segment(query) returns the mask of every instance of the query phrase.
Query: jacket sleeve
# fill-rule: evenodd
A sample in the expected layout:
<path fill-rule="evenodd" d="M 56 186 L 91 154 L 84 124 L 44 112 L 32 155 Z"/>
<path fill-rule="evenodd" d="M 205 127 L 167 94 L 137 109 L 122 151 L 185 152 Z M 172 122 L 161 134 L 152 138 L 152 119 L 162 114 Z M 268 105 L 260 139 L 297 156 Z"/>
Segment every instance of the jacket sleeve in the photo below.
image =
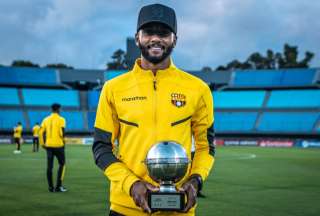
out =
<path fill-rule="evenodd" d="M 115 155 L 115 147 L 114 143 L 119 133 L 119 123 L 116 111 L 114 107 L 114 102 L 112 92 L 107 82 L 103 88 L 100 95 L 99 102 L 96 115 L 94 137 L 94 142 L 92 148 L 95 162 L 100 169 L 104 171 L 104 173 L 113 184 L 119 189 L 124 191 L 130 196 L 130 189 L 133 183 L 140 179 L 132 173 L 123 162 L 120 161 Z"/>
<path fill-rule="evenodd" d="M 206 84 L 199 99 L 196 111 L 193 115 L 191 121 L 192 130 L 194 138 L 195 144 L 195 152 L 193 160 L 192 159 L 191 175 L 198 174 L 202 177 L 202 181 L 206 179 L 214 163 L 215 147 L 213 141 L 214 135 L 213 124 L 214 120 L 213 101 L 211 91 Z"/>

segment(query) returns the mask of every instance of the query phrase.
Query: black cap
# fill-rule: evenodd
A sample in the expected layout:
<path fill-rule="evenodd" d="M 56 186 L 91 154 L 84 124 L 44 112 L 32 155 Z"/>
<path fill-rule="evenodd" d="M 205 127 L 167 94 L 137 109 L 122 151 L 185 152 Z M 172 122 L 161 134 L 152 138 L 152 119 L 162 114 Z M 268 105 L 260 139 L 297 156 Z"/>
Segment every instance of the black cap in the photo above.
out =
<path fill-rule="evenodd" d="M 138 21 L 137 26 L 137 33 L 141 28 L 141 27 L 148 23 L 155 22 L 161 23 L 169 27 L 173 33 L 177 34 L 177 21 L 175 11 L 171 8 L 161 4 L 153 4 L 142 7 L 139 13 Z"/>

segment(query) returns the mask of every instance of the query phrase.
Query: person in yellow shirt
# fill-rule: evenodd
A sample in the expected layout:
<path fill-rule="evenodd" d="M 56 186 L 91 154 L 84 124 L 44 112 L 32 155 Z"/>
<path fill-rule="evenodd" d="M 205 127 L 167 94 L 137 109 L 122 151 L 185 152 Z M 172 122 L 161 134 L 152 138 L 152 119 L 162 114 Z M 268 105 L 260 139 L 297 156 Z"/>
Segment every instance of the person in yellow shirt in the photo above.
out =
<path fill-rule="evenodd" d="M 61 184 L 64 178 L 65 168 L 65 142 L 64 140 L 66 123 L 64 118 L 59 115 L 61 106 L 61 105 L 56 103 L 51 106 L 53 112 L 43 120 L 41 125 L 40 136 L 40 144 L 46 149 L 47 155 L 47 174 L 48 188 L 49 192 L 65 192 L 68 190 Z M 53 166 L 54 162 L 54 157 L 56 157 L 58 161 L 59 165 L 57 177 L 56 187 L 54 188 L 52 173 Z"/>
<path fill-rule="evenodd" d="M 175 11 L 171 8 L 161 4 L 153 4 L 142 7 L 139 14 L 136 37 L 136 43 L 141 51 L 141 58 L 137 59 L 132 70 L 105 83 L 100 95 L 95 121 L 94 142 L 92 147 L 95 163 L 104 173 L 110 181 L 110 210 L 109 215 L 144 216 L 151 215 L 176 215 L 191 216 L 195 215 L 197 193 L 201 190 L 203 182 L 207 178 L 214 163 L 215 147 L 213 143 L 213 122 L 214 122 L 212 93 L 208 85 L 198 78 L 179 69 L 174 65 L 170 57 L 171 53 L 177 42 L 177 25 Z M 189 158 L 192 162 L 185 177 L 175 186 L 187 195 L 187 201 L 184 208 L 181 212 L 167 212 L 161 211 L 152 213 L 147 200 L 148 191 L 159 191 L 159 184 L 153 181 L 148 174 L 144 161 L 149 150 L 154 144 L 166 140 L 175 141 L 184 147 Z M 192 136 L 194 137 L 195 156 L 191 157 Z"/>
<path fill-rule="evenodd" d="M 39 150 L 39 137 L 40 127 L 38 122 L 37 122 L 32 129 L 33 135 L 33 152 L 38 152 Z"/>
<path fill-rule="evenodd" d="M 16 154 L 18 154 L 22 153 L 21 149 L 22 139 L 22 134 L 23 128 L 21 122 L 18 122 L 16 126 L 15 126 L 13 130 L 14 132 L 13 136 L 14 138 L 14 142 L 16 145 L 16 150 L 14 150 L 15 155 Z"/>

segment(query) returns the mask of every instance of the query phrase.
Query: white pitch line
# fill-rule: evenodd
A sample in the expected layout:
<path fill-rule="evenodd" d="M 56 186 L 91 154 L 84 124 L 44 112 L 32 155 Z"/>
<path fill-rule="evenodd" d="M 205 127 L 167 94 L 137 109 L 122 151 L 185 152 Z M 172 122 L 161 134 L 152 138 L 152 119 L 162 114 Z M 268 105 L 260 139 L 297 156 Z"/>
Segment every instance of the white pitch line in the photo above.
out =
<path fill-rule="evenodd" d="M 253 159 L 257 157 L 257 155 L 255 154 L 248 153 L 248 154 L 237 156 L 235 155 L 228 157 L 229 156 L 225 157 L 220 157 L 222 158 L 217 157 L 217 160 L 222 160 L 220 159 L 225 160 L 244 160 Z"/>

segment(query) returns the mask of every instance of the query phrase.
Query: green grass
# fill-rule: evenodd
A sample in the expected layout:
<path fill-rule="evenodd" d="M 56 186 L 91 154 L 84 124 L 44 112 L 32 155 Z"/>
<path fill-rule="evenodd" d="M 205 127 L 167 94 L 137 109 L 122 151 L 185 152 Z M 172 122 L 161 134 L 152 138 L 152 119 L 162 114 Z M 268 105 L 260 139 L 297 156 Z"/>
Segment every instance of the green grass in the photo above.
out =
<path fill-rule="evenodd" d="M 218 147 L 217 152 L 216 163 L 212 172 L 204 186 L 203 192 L 207 197 L 198 199 L 197 215 L 220 216 L 281 215 L 285 216 L 304 215 L 320 215 L 320 149 L 272 148 L 246 147 Z M 47 192 L 45 152 L 41 149 L 39 153 L 31 153 L 31 145 L 24 145 L 22 155 L 13 155 L 14 145 L 0 145 L 0 215 L 13 216 L 27 215 L 38 216 L 84 216 L 105 215 L 108 207 L 108 183 L 106 179 L 93 162 L 90 146 L 67 146 L 66 152 L 67 160 L 67 168 L 64 185 L 70 190 L 66 193 L 51 193 Z M 56 173 L 57 165 L 56 162 L 54 173 Z"/>

